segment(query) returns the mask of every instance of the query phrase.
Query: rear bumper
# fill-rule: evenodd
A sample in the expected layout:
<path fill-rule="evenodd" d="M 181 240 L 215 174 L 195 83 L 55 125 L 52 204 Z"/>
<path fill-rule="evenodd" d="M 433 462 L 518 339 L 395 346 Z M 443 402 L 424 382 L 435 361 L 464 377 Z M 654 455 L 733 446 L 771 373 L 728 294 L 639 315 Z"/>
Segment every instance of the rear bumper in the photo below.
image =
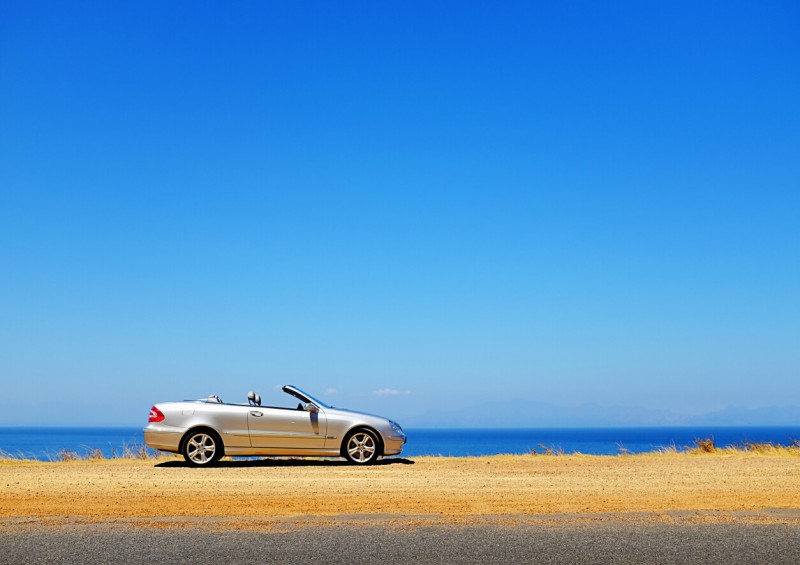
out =
<path fill-rule="evenodd" d="M 175 452 L 179 452 L 180 441 L 182 436 L 182 431 L 171 427 L 152 425 L 152 424 L 143 429 L 144 441 L 147 446 L 153 449 L 157 449 L 162 451 Z"/>

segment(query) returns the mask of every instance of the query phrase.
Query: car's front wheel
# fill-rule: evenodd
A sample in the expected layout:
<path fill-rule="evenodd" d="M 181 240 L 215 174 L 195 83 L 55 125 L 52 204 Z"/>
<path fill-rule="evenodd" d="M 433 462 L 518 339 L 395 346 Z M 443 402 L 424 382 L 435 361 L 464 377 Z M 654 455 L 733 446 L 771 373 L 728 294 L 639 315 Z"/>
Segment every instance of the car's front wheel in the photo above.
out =
<path fill-rule="evenodd" d="M 184 442 L 183 453 L 185 459 L 191 466 L 207 466 L 212 464 L 219 460 L 223 454 L 223 448 L 221 440 L 215 434 L 208 431 L 197 431 L 188 436 Z"/>
<path fill-rule="evenodd" d="M 374 463 L 378 458 L 379 454 L 379 443 L 376 434 L 369 430 L 364 429 L 353 432 L 347 436 L 343 445 L 342 455 L 351 463 L 358 464 L 369 464 Z"/>

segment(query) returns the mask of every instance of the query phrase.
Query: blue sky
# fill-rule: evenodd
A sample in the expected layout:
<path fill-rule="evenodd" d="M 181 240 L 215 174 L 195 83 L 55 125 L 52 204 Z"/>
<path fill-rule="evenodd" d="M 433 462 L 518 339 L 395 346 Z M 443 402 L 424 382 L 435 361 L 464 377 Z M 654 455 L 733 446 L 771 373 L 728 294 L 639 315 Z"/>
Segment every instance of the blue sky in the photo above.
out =
<path fill-rule="evenodd" d="M 154 402 L 216 394 L 242 402 L 248 389 L 277 400 L 276 386 L 291 382 L 335 404 L 376 411 L 413 424 L 430 411 L 518 399 L 564 405 L 631 406 L 693 414 L 726 408 L 800 404 L 800 11 L 793 2 L 514 2 L 404 3 L 2 2 L 0 9 L 0 424 L 137 425 Z"/>

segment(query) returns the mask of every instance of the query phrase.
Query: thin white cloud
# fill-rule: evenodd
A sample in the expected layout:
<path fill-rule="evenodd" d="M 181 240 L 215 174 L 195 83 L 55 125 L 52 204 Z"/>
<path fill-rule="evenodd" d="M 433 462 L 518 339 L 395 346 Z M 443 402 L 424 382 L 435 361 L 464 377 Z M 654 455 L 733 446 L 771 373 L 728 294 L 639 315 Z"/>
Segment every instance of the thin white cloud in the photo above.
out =
<path fill-rule="evenodd" d="M 332 395 L 334 395 L 338 393 L 338 390 L 335 388 L 328 388 L 325 390 L 325 394 L 329 396 Z"/>
<path fill-rule="evenodd" d="M 385 389 L 381 389 L 373 391 L 373 396 L 390 396 L 409 395 L 411 391 L 402 391 L 395 389 L 387 388 L 383 388 Z"/>

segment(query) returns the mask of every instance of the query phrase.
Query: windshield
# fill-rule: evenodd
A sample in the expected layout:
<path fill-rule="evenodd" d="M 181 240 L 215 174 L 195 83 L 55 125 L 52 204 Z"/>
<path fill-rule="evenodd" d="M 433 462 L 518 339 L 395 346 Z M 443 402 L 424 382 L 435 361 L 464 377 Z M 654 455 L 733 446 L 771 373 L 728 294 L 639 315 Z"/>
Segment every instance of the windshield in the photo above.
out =
<path fill-rule="evenodd" d="M 291 395 L 306 403 L 310 402 L 322 408 L 331 408 L 328 405 L 296 387 L 289 385 L 285 385 L 282 390 L 286 393 Z"/>

